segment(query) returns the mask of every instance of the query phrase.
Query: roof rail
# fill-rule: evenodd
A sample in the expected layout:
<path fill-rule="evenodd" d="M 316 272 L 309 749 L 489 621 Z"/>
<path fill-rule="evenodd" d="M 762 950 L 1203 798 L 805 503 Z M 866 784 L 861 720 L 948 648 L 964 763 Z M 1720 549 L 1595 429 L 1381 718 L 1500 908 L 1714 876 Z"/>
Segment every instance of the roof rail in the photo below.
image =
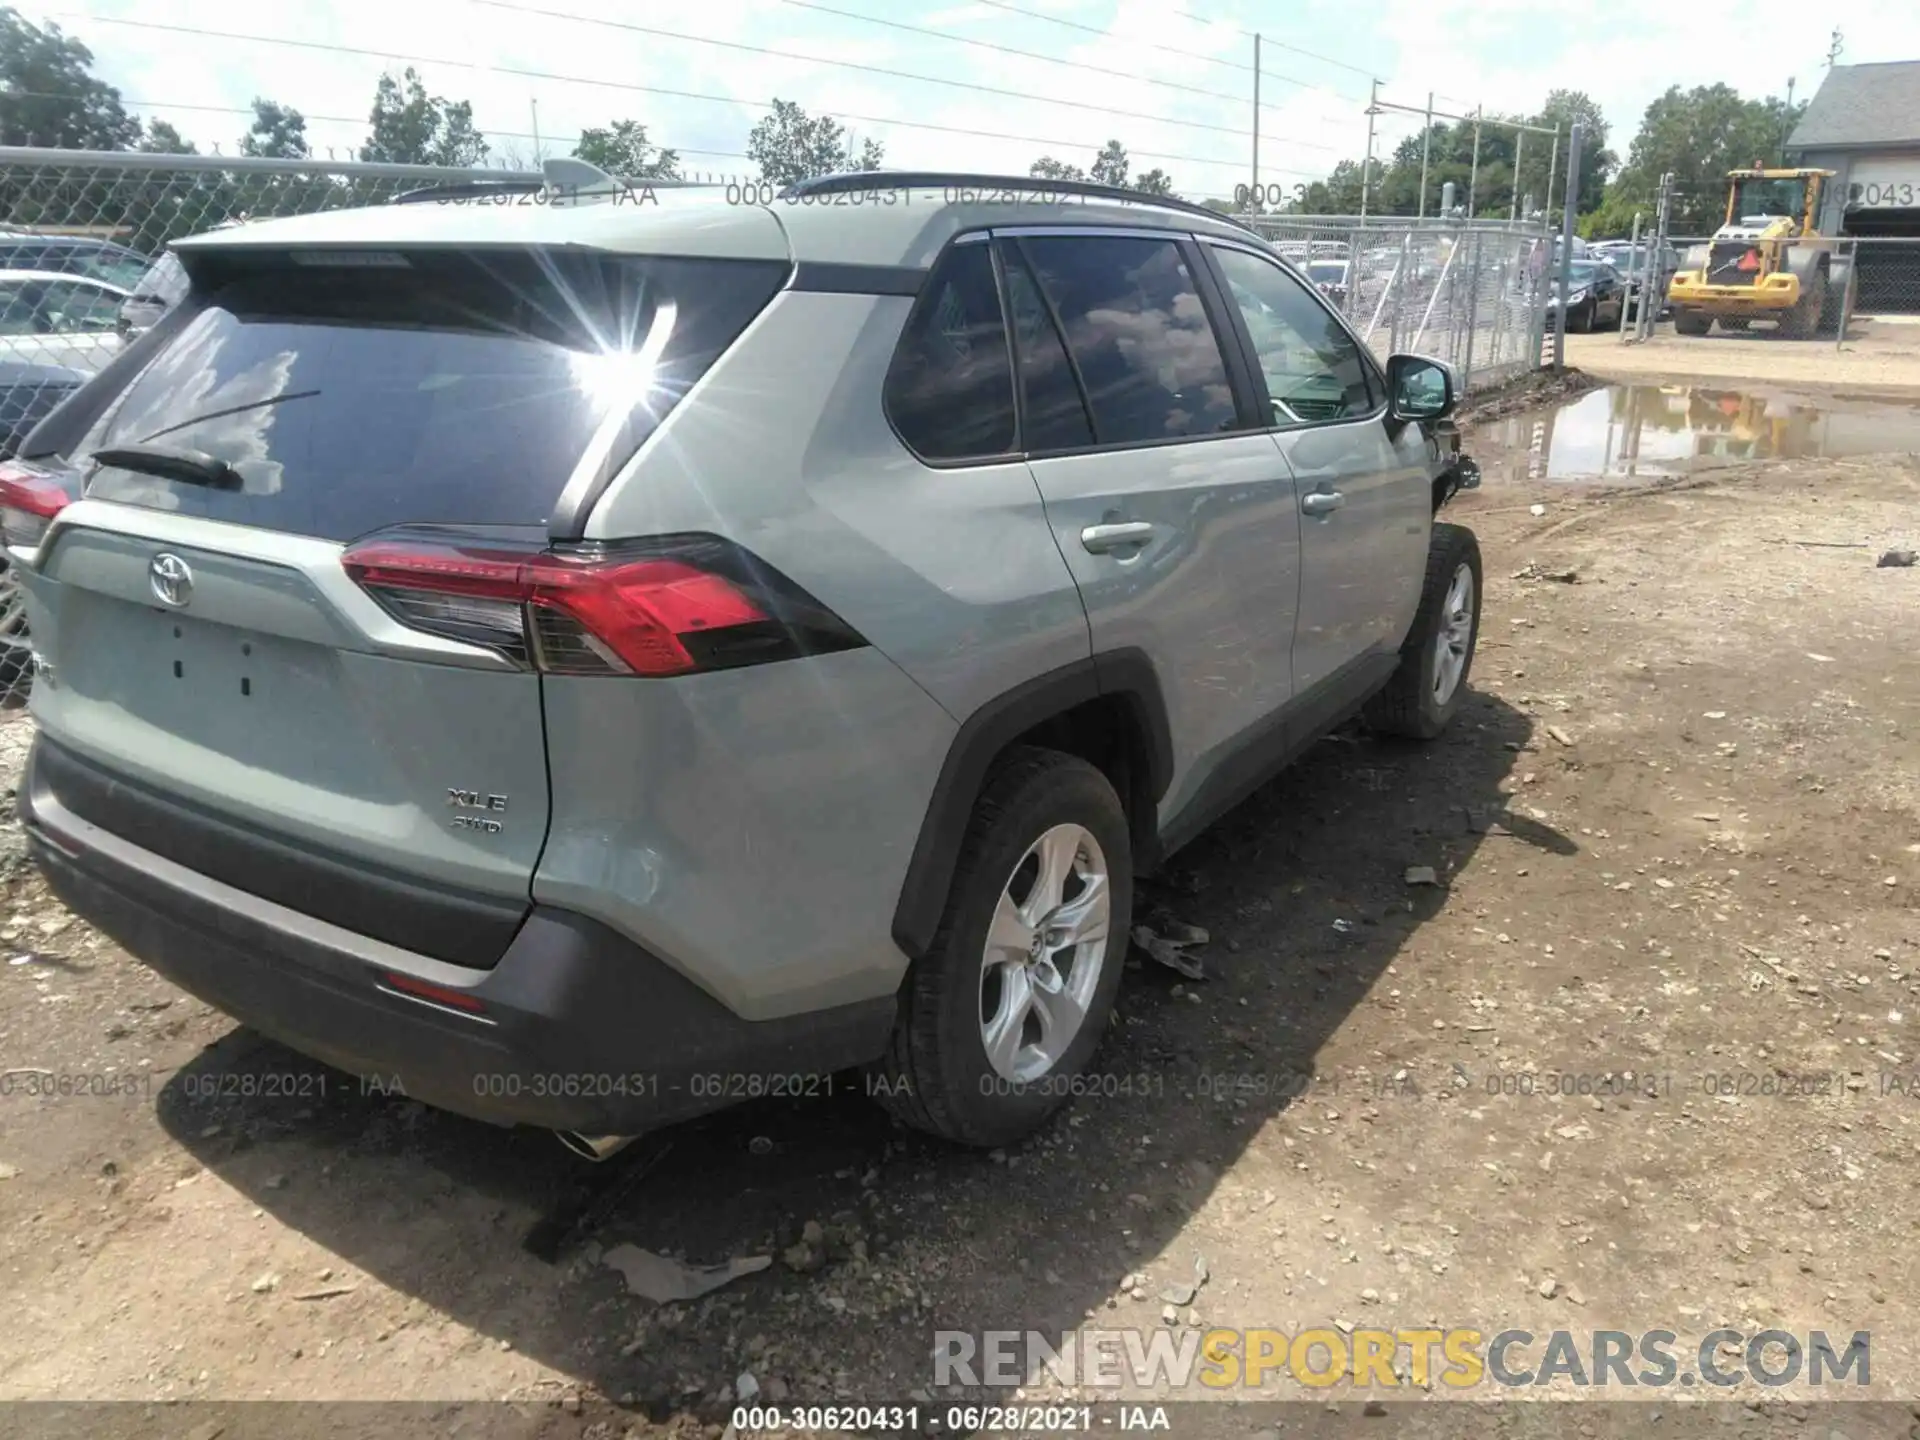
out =
<path fill-rule="evenodd" d="M 617 197 L 636 184 L 648 188 L 696 188 L 699 183 L 670 179 L 650 179 L 636 182 L 619 179 L 591 163 L 572 157 L 552 157 L 543 162 L 541 179 L 505 177 L 499 180 L 474 178 L 423 187 L 394 196 L 390 203 L 400 204 L 502 195 L 542 193 L 558 199 L 592 199 L 596 197 Z"/>
<path fill-rule="evenodd" d="M 781 192 L 782 199 L 869 189 L 964 187 L 990 189 L 1014 189 L 1066 194 L 1152 206 L 1204 216 L 1258 236 L 1258 232 L 1243 219 L 1184 199 L 1093 182 L 984 173 L 886 170 L 847 172 L 794 182 Z"/>

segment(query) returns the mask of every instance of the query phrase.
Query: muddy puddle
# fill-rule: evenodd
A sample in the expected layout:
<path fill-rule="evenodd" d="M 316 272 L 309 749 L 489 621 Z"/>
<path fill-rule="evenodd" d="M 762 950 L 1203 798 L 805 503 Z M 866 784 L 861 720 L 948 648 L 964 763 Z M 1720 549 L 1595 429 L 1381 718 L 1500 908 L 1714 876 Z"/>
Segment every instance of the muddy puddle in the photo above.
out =
<path fill-rule="evenodd" d="M 1718 466 L 1766 459 L 1920 452 L 1920 403 L 1755 389 L 1738 390 L 1696 385 L 1627 384 L 1603 387 L 1556 406 L 1476 427 L 1468 445 L 1488 482 L 1524 480 L 1646 482 Z"/>

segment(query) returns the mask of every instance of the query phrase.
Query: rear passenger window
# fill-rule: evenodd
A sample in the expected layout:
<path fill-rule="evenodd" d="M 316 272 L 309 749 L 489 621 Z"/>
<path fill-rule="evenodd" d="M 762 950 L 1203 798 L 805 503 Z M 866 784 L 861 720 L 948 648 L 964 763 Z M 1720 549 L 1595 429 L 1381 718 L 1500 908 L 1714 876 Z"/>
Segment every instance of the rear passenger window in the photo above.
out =
<path fill-rule="evenodd" d="M 935 266 L 903 333 L 884 385 L 884 407 L 904 442 L 922 459 L 948 461 L 1004 455 L 1012 450 L 1016 433 L 1011 361 L 988 244 L 957 245 Z"/>
<path fill-rule="evenodd" d="M 1026 237 L 1020 244 L 1059 315 L 1091 406 L 1097 442 L 1103 446 L 1211 435 L 1234 429 L 1239 421 L 1221 349 L 1177 240 L 1091 235 Z"/>

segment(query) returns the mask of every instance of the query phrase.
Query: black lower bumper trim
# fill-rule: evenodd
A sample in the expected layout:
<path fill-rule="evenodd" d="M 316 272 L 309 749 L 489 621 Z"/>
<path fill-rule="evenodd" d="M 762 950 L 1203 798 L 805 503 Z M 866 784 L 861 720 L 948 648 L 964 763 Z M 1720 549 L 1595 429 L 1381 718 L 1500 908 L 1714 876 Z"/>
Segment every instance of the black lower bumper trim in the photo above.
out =
<path fill-rule="evenodd" d="M 309 1056 L 423 1102 L 482 1120 L 599 1134 L 632 1134 L 759 1095 L 817 1093 L 810 1080 L 879 1057 L 896 1012 L 892 997 L 771 1021 L 745 1021 L 657 957 L 597 921 L 536 905 L 497 964 L 458 990 L 477 1012 L 432 1005 L 382 984 L 390 970 L 327 940 L 326 929 L 273 924 L 260 909 L 221 905 L 46 823 L 36 814 L 34 764 L 31 759 L 18 804 L 35 858 L 58 898 L 157 972 L 221 1011 Z"/>

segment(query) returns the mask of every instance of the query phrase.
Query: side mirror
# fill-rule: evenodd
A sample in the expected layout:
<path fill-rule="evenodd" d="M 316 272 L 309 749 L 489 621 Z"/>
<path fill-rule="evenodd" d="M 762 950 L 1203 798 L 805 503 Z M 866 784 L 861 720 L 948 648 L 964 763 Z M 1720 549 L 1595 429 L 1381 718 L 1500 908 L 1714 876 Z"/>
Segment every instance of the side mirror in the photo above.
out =
<path fill-rule="evenodd" d="M 1442 362 L 1415 355 L 1399 354 L 1389 358 L 1387 365 L 1389 419 L 1401 421 L 1426 421 L 1444 418 L 1454 410 L 1458 397 L 1452 369 Z"/>

